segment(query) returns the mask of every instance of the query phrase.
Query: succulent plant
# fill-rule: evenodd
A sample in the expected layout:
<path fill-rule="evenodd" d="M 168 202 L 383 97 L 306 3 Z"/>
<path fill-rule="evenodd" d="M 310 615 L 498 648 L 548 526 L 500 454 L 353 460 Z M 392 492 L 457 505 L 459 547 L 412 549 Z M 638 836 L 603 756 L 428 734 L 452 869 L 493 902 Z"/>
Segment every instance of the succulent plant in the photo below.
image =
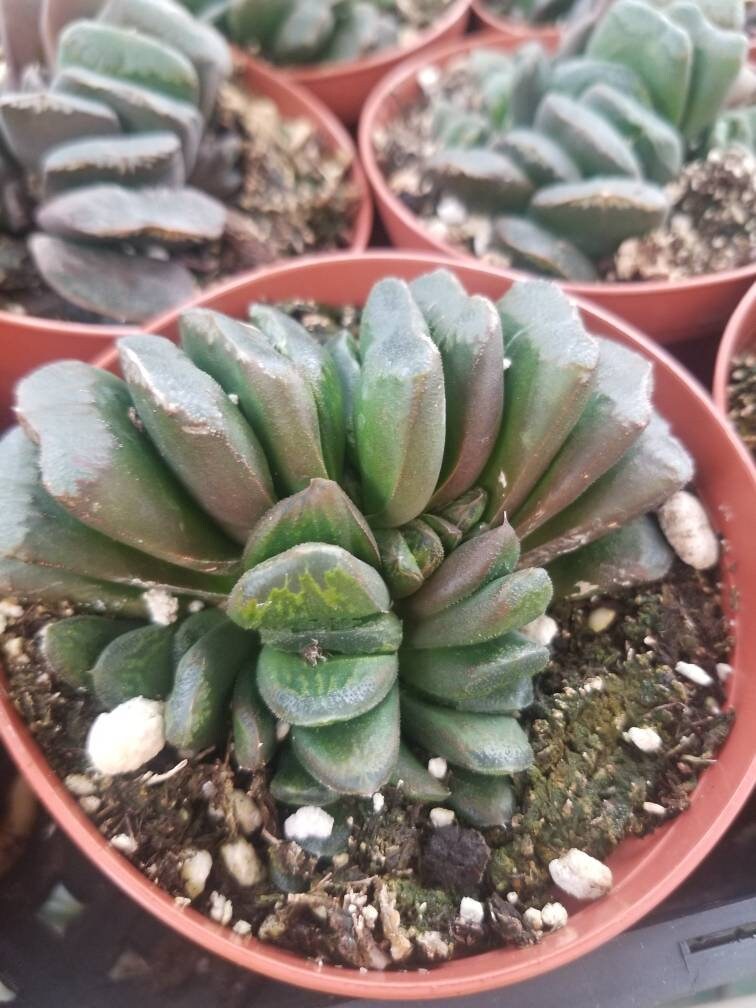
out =
<path fill-rule="evenodd" d="M 742 3 L 681 0 L 666 4 L 640 0 L 621 0 L 607 7 L 575 52 L 571 41 L 556 58 L 550 59 L 537 43 L 526 44 L 512 56 L 500 53 L 474 53 L 468 65 L 479 82 L 483 109 L 469 112 L 444 99 L 435 107 L 433 128 L 440 148 L 428 165 L 428 175 L 440 195 L 454 195 L 473 210 L 493 217 L 493 244 L 508 254 L 515 265 L 568 280 L 590 281 L 596 278 L 596 261 L 613 253 L 625 239 L 646 233 L 663 224 L 670 207 L 664 186 L 678 175 L 686 159 L 712 141 L 726 142 L 733 133 L 752 135 L 751 109 L 719 117 L 731 88 L 744 64 L 748 45 L 742 29 Z"/>
<path fill-rule="evenodd" d="M 533 700 L 533 678 L 548 661 L 548 650 L 522 630 L 544 613 L 552 597 L 551 575 L 562 596 L 663 577 L 672 555 L 649 512 L 692 479 L 692 460 L 651 406 L 651 366 L 639 354 L 588 332 L 567 297 L 546 280 L 517 284 L 497 304 L 467 293 L 453 275 L 442 269 L 410 283 L 388 278 L 375 285 L 362 312 L 358 340 L 343 333 L 320 342 L 290 316 L 269 305 L 251 305 L 247 324 L 199 307 L 182 315 L 180 348 L 160 336 L 128 335 L 117 343 L 123 379 L 81 362 L 55 362 L 29 375 L 17 387 L 17 426 L 0 441 L 0 591 L 37 603 L 72 605 L 77 615 L 47 624 L 41 650 L 55 674 L 110 708 L 136 696 L 165 700 L 166 739 L 185 755 L 225 743 L 230 722 L 237 764 L 252 771 L 276 759 L 271 792 L 283 804 L 325 804 L 344 794 L 370 795 L 391 779 L 417 800 L 438 801 L 448 794 L 413 755 L 416 747 L 447 759 L 454 769 L 451 802 L 472 822 L 490 825 L 513 800 L 508 776 L 527 767 L 533 754 L 515 714 Z M 290 739 L 276 758 L 276 720 L 292 725 Z"/>
<path fill-rule="evenodd" d="M 175 0 L 41 0 L 32 3 L 0 0 L 0 23 L 8 72 L 0 103 L 0 177 L 7 179 L 1 224 L 7 233 L 27 232 L 29 223 L 12 210 L 18 189 L 29 192 L 36 207 L 36 229 L 27 244 L 39 274 L 59 296 L 87 312 L 126 323 L 144 320 L 190 296 L 196 288 L 191 272 L 170 257 L 171 250 L 192 248 L 221 238 L 227 214 L 221 201 L 191 185 L 209 115 L 215 106 L 219 86 L 231 73 L 229 46 L 215 29 L 198 21 Z"/>

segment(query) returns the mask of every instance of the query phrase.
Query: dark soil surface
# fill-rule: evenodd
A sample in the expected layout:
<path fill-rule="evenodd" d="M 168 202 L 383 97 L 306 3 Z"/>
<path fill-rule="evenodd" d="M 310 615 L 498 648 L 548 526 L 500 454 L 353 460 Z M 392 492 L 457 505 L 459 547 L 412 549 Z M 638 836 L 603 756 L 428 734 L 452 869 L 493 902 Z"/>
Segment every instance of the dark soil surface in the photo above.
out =
<path fill-rule="evenodd" d="M 740 355 L 733 360 L 728 391 L 729 403 L 729 417 L 751 454 L 756 458 L 756 350 Z"/>

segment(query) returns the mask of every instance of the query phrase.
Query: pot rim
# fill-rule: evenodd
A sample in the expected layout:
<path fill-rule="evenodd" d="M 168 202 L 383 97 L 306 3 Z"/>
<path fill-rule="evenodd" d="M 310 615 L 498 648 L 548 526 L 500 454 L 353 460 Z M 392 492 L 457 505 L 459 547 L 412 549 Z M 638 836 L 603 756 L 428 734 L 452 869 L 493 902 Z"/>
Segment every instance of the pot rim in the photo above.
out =
<path fill-rule="evenodd" d="M 756 284 L 755 282 L 741 300 L 728 322 L 718 349 L 713 380 L 713 397 L 716 405 L 726 418 L 728 415 L 728 389 L 731 364 L 734 355 L 751 342 L 756 350 Z"/>
<path fill-rule="evenodd" d="M 236 59 L 243 61 L 246 87 L 252 90 L 258 88 L 262 97 L 270 98 L 275 104 L 290 101 L 299 106 L 299 112 L 287 115 L 313 120 L 330 150 L 343 152 L 351 158 L 350 180 L 357 193 L 357 209 L 351 231 L 350 243 L 342 252 L 361 253 L 368 247 L 374 222 L 374 209 L 370 187 L 355 143 L 344 126 L 331 110 L 314 95 L 295 81 L 273 71 L 268 65 L 254 59 L 241 50 L 232 47 Z M 17 314 L 0 310 L 0 334 L 4 325 L 22 326 L 32 336 L 57 330 L 61 335 L 97 340 L 117 338 L 125 331 L 148 327 L 152 320 L 141 324 L 117 323 L 83 323 L 59 320 L 42 316 Z M 245 276 L 251 271 L 245 270 L 222 279 L 221 284 L 236 276 Z"/>
<path fill-rule="evenodd" d="M 750 750 L 745 770 L 727 790 L 725 800 L 708 783 L 706 774 L 694 792 L 691 808 L 686 812 L 695 840 L 681 842 L 678 818 L 654 832 L 654 862 L 674 860 L 634 897 L 598 923 L 595 919 L 597 904 L 582 907 L 576 921 L 585 913 L 591 919 L 582 932 L 572 925 L 553 935 L 542 945 L 529 950 L 500 950 L 453 961 L 426 973 L 412 972 L 367 973 L 317 964 L 254 939 L 243 939 L 189 908 L 180 910 L 169 895 L 158 888 L 108 844 L 55 775 L 4 692 L 0 674 L 0 735 L 45 805 L 78 846 L 115 883 L 167 926 L 224 958 L 272 978 L 331 994 L 404 1001 L 449 997 L 486 991 L 531 978 L 571 962 L 631 926 L 665 898 L 697 865 L 726 831 L 756 782 L 756 754 Z M 347 254 L 307 257 L 233 279 L 198 298 L 194 304 L 212 302 L 234 293 L 241 295 L 250 284 L 291 278 L 316 268 L 345 277 L 351 265 L 381 269 L 381 275 L 410 267 L 410 271 L 446 267 L 459 273 L 464 283 L 475 275 L 504 289 L 513 281 L 494 270 L 426 253 L 372 251 L 356 258 Z M 744 467 L 746 452 L 699 385 L 668 353 L 609 311 L 574 299 L 577 306 L 590 318 L 622 332 L 634 346 L 665 372 L 668 383 L 679 386 L 687 402 L 705 414 L 729 473 L 739 470 L 736 481 L 745 479 L 748 496 L 756 500 L 756 474 Z M 633 879 L 648 872 L 649 853 L 628 870 L 622 885 L 634 885 Z M 187 307 L 165 314 L 150 327 L 153 332 L 167 330 Z M 113 365 L 116 351 L 112 349 L 94 361 L 101 366 Z M 640 841 L 628 839 L 618 848 L 627 850 Z M 344 280 L 344 301 L 349 297 L 349 284 Z"/>
<path fill-rule="evenodd" d="M 439 45 L 404 62 L 381 80 L 369 96 L 359 123 L 358 144 L 361 159 L 380 212 L 385 207 L 434 252 L 468 264 L 480 263 L 476 257 L 434 236 L 418 216 L 408 209 L 390 188 L 378 161 L 372 138 L 384 110 L 398 91 L 425 67 L 442 65 L 457 56 L 478 48 L 491 48 L 509 51 L 536 39 L 520 39 L 508 38 L 494 31 L 476 34 Z M 677 280 L 654 280 L 582 283 L 550 278 L 569 294 L 585 299 L 614 295 L 641 298 L 694 289 L 699 290 L 750 277 L 756 278 L 756 261 L 736 269 L 698 275 Z M 486 266 L 499 274 L 516 280 L 531 279 L 540 275 L 517 269 Z M 385 121 L 390 123 L 392 116 L 386 116 Z"/>

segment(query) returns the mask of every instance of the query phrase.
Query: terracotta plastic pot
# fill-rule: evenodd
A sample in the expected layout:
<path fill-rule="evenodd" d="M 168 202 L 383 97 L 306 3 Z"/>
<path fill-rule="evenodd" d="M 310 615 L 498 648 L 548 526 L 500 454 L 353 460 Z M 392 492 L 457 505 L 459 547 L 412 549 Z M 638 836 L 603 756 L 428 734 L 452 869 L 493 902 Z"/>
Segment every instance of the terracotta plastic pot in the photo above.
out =
<path fill-rule="evenodd" d="M 715 403 L 724 415 L 728 416 L 728 391 L 729 379 L 733 358 L 739 353 L 748 349 L 756 350 L 756 282 L 741 301 L 728 323 L 718 350 L 713 382 L 713 395 Z"/>
<path fill-rule="evenodd" d="M 518 45 L 531 41 L 541 42 L 547 49 L 555 49 L 561 40 L 562 30 L 557 24 L 530 24 L 524 19 L 508 18 L 499 16 L 492 12 L 486 0 L 472 0 L 472 11 L 477 22 L 485 29 L 495 33 L 500 37 Z"/>
<path fill-rule="evenodd" d="M 593 283 L 561 283 L 562 287 L 571 294 L 585 298 L 614 312 L 663 344 L 703 337 L 718 336 L 741 297 L 756 278 L 756 263 L 738 269 L 671 282 Z M 405 249 L 431 251 L 468 262 L 477 260 L 470 254 L 434 237 L 422 220 L 404 205 L 391 190 L 378 162 L 372 138 L 376 130 L 390 123 L 399 110 L 415 100 L 420 92 L 416 74 L 428 65 L 442 67 L 455 58 L 482 47 L 510 51 L 520 44 L 494 33 L 467 38 L 438 48 L 429 56 L 421 56 L 404 64 L 382 81 L 369 98 L 360 122 L 359 146 L 363 163 L 386 231 L 394 246 Z M 501 270 L 502 275 L 520 277 L 526 275 L 518 270 Z"/>
<path fill-rule="evenodd" d="M 738 590 L 739 608 L 733 615 L 735 671 L 729 682 L 729 698 L 739 714 L 718 763 L 708 769 L 693 796 L 690 810 L 648 837 L 624 841 L 609 861 L 616 881 L 609 896 L 572 914 L 568 926 L 531 949 L 494 951 L 449 963 L 427 972 L 367 973 L 318 965 L 253 939 L 242 939 L 190 909 L 183 910 L 109 845 L 49 767 L 31 735 L 0 687 L 0 735 L 50 813 L 80 847 L 114 882 L 167 925 L 212 952 L 272 978 L 335 994 L 406 1001 L 469 994 L 515 983 L 573 961 L 635 923 L 657 905 L 696 867 L 727 829 L 756 781 L 756 675 L 756 622 L 749 616 L 756 608 L 756 553 L 752 545 L 753 516 L 756 511 L 756 475 L 750 467 L 743 447 L 714 408 L 709 398 L 681 366 L 645 337 L 602 309 L 582 303 L 578 304 L 591 331 L 610 336 L 646 355 L 655 365 L 656 404 L 695 457 L 698 469 L 697 487 L 717 527 L 729 544 L 725 584 Z M 387 275 L 411 278 L 443 265 L 450 266 L 469 291 L 499 298 L 512 282 L 491 270 L 423 254 L 372 252 L 359 256 L 325 256 L 282 265 L 226 283 L 197 302 L 241 318 L 252 299 L 311 298 L 335 305 L 363 304 L 374 282 Z M 153 331 L 175 338 L 179 313 L 172 313 L 155 324 Z M 116 353 L 112 350 L 98 360 L 101 365 L 117 370 Z"/>
<path fill-rule="evenodd" d="M 18 378 L 33 368 L 53 359 L 70 358 L 89 360 L 102 351 L 122 332 L 122 327 L 111 325 L 74 324 L 47 319 L 0 312 L 0 430 L 9 421 L 12 389 Z M 367 181 L 351 138 L 337 118 L 305 89 L 289 81 L 253 60 L 241 55 L 244 64 L 246 81 L 250 91 L 271 99 L 286 117 L 313 120 L 330 148 L 343 152 L 354 161 L 351 176 L 358 198 L 358 204 L 349 247 L 352 252 L 359 252 L 366 248 L 370 239 L 373 222 L 373 206 Z"/>
<path fill-rule="evenodd" d="M 410 45 L 387 49 L 360 60 L 330 63 L 299 67 L 279 68 L 267 63 L 262 64 L 288 80 L 308 89 L 349 126 L 356 124 L 368 95 L 384 76 L 407 59 L 425 52 L 437 44 L 463 36 L 468 24 L 471 0 L 453 0 L 449 8 Z"/>

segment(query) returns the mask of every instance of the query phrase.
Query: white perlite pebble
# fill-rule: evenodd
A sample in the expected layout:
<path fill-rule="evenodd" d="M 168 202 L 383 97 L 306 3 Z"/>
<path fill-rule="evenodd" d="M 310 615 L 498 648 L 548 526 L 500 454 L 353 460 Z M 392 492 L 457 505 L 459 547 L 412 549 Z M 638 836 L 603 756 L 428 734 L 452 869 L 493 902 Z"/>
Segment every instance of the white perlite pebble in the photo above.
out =
<path fill-rule="evenodd" d="M 162 625 L 169 625 L 175 622 L 178 616 L 179 608 L 179 600 L 164 589 L 153 588 L 143 593 L 143 597 L 152 623 Z"/>
<path fill-rule="evenodd" d="M 506 899 L 509 904 L 515 906 L 519 901 L 519 896 L 515 891 L 511 891 L 506 894 Z"/>
<path fill-rule="evenodd" d="M 221 857 L 226 868 L 242 887 L 251 887 L 263 879 L 265 871 L 259 856 L 253 846 L 246 840 L 241 838 L 222 844 L 220 851 Z"/>
<path fill-rule="evenodd" d="M 425 955 L 429 961 L 442 961 L 448 959 L 451 953 L 451 947 L 442 937 L 439 931 L 425 931 L 418 935 L 416 939 L 416 944 Z"/>
<path fill-rule="evenodd" d="M 444 828 L 449 826 L 455 821 L 455 814 L 453 810 L 440 807 L 436 807 L 430 810 L 429 817 L 432 824 L 435 828 Z"/>
<path fill-rule="evenodd" d="M 558 625 L 554 619 L 547 615 L 542 615 L 532 622 L 521 628 L 520 632 L 533 642 L 547 647 L 552 641 L 558 632 Z"/>
<path fill-rule="evenodd" d="M 155 757 L 165 746 L 165 734 L 162 702 L 136 697 L 119 705 L 109 712 L 100 714 L 91 726 L 86 745 L 87 753 L 94 768 L 100 773 L 110 776 L 135 771 Z"/>
<path fill-rule="evenodd" d="M 298 809 L 284 821 L 284 832 L 287 839 L 297 841 L 309 838 L 326 839 L 331 836 L 334 823 L 333 817 L 322 808 L 314 806 L 305 806 Z"/>
<path fill-rule="evenodd" d="M 544 928 L 553 931 L 565 927 L 568 921 L 568 913 L 565 907 L 559 902 L 548 903 L 541 909 L 541 917 Z"/>
<path fill-rule="evenodd" d="M 549 870 L 554 883 L 565 892 L 579 900 L 595 900 L 605 895 L 611 890 L 613 883 L 612 872 L 606 865 L 584 852 L 573 848 L 559 858 L 552 860 L 549 865 Z"/>
<path fill-rule="evenodd" d="M 210 897 L 210 917 L 217 922 L 225 926 L 229 924 L 233 915 L 233 904 L 230 900 L 216 891 L 212 891 Z"/>
<path fill-rule="evenodd" d="M 616 610 L 608 607 L 600 606 L 591 611 L 587 621 L 590 629 L 596 634 L 600 634 L 610 627 L 616 617 Z"/>
<path fill-rule="evenodd" d="M 625 734 L 625 738 L 637 748 L 641 751 L 649 754 L 657 752 L 662 748 L 662 739 L 654 729 L 645 727 L 630 727 Z"/>
<path fill-rule="evenodd" d="M 24 611 L 22 606 L 7 600 L 0 600 L 0 615 L 9 620 L 17 620 L 22 617 Z"/>
<path fill-rule="evenodd" d="M 459 225 L 463 224 L 468 215 L 467 210 L 462 202 L 455 197 L 451 196 L 445 196 L 439 201 L 436 211 L 438 218 L 444 223 L 449 226 Z"/>
<path fill-rule="evenodd" d="M 697 685 L 702 686 L 708 686 L 712 685 L 714 681 L 711 675 L 704 670 L 699 665 L 687 662 L 679 661 L 675 667 L 675 671 Z"/>
<path fill-rule="evenodd" d="M 372 797 L 373 810 L 377 815 L 383 811 L 385 805 L 385 801 L 384 796 L 380 792 L 376 792 Z"/>
<path fill-rule="evenodd" d="M 712 567 L 716 564 L 719 554 L 719 543 L 703 507 L 697 497 L 687 491 L 681 490 L 674 494 L 663 504 L 658 513 L 660 525 L 668 541 L 680 559 L 697 570 L 704 570 Z"/>
<path fill-rule="evenodd" d="M 534 932 L 542 932 L 544 926 L 541 911 L 536 908 L 532 907 L 525 910 L 523 914 L 523 922 L 528 929 Z"/>
<path fill-rule="evenodd" d="M 434 89 L 437 85 L 440 79 L 440 72 L 435 66 L 426 66 L 417 74 L 417 81 L 421 89 L 426 92 Z"/>
<path fill-rule="evenodd" d="M 232 793 L 231 799 L 233 814 L 237 824 L 244 834 L 249 835 L 261 827 L 262 823 L 262 815 L 259 808 L 249 795 L 236 788 Z"/>
<path fill-rule="evenodd" d="M 103 801 L 98 797 L 93 795 L 90 795 L 79 798 L 79 804 L 86 814 L 92 815 L 97 812 Z"/>
<path fill-rule="evenodd" d="M 78 797 L 90 796 L 96 793 L 97 788 L 92 780 L 84 774 L 79 774 L 75 773 L 65 776 L 64 783 L 67 789 L 74 795 Z"/>
<path fill-rule="evenodd" d="M 236 921 L 232 929 L 234 933 L 240 936 L 245 937 L 251 934 L 252 930 L 252 925 L 246 920 L 241 919 Z"/>
<path fill-rule="evenodd" d="M 443 780 L 447 773 L 448 768 L 446 759 L 442 757 L 436 757 L 429 760 L 427 766 L 428 771 L 431 776 L 439 780 Z"/>
<path fill-rule="evenodd" d="M 655 816 L 662 817 L 666 816 L 666 809 L 661 804 L 650 802 L 644 802 L 642 806 L 643 810 L 647 813 Z"/>
<path fill-rule="evenodd" d="M 185 891 L 190 899 L 194 899 L 203 892 L 213 864 L 212 856 L 208 851 L 202 850 L 189 849 L 184 852 L 180 871 Z"/>
<path fill-rule="evenodd" d="M 127 834 L 117 834 L 111 838 L 110 843 L 114 848 L 125 854 L 132 854 L 136 852 L 137 848 L 137 843 L 132 837 Z"/>
<path fill-rule="evenodd" d="M 724 683 L 730 678 L 733 672 L 733 669 L 731 665 L 727 663 L 716 663 L 715 670 L 720 681 Z"/>
<path fill-rule="evenodd" d="M 474 924 L 481 924 L 484 919 L 484 907 L 482 903 L 469 897 L 463 897 L 460 902 L 459 915 L 461 920 L 467 923 Z"/>

